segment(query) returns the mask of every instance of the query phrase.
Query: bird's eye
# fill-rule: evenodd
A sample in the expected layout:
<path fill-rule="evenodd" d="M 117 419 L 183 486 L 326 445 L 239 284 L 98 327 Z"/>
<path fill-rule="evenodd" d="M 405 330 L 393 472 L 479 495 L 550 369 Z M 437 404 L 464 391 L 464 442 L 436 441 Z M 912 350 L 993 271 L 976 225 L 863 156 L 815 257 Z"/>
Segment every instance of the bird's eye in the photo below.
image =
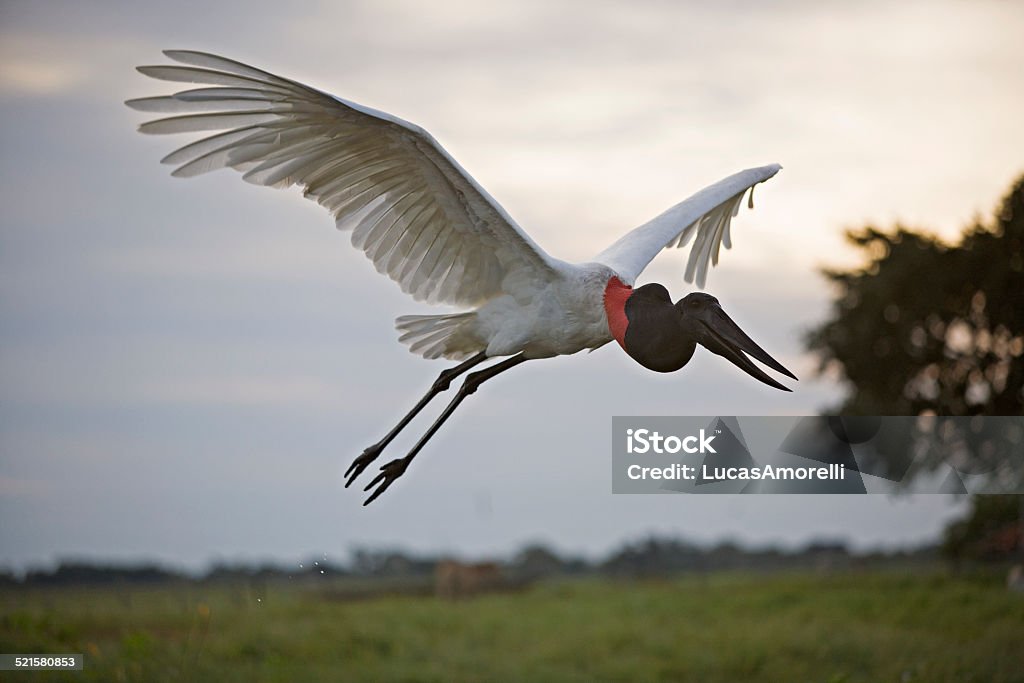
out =
<path fill-rule="evenodd" d="M 696 300 L 692 300 L 690 303 L 690 307 L 696 309 L 700 308 L 701 305 L 700 301 Z"/>

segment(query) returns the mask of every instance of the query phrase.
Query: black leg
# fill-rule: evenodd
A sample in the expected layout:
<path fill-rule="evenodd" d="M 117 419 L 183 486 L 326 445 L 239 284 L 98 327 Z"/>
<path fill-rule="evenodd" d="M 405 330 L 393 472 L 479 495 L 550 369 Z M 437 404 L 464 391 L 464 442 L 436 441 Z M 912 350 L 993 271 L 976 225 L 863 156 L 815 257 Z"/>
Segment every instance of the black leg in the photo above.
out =
<path fill-rule="evenodd" d="M 380 484 L 373 493 L 363 504 L 367 505 L 383 493 L 396 479 L 402 475 L 417 454 L 466 397 L 472 394 L 485 381 L 527 360 L 523 355 L 519 354 L 487 368 L 470 374 L 456 395 L 442 413 L 406 456 L 392 461 L 381 467 L 381 472 L 363 490 L 367 491 Z"/>
<path fill-rule="evenodd" d="M 452 380 L 488 358 L 484 352 L 480 352 L 469 359 L 454 367 L 442 371 L 429 390 L 403 419 L 377 443 L 365 449 L 363 453 L 355 459 L 346 471 L 344 476 L 348 478 L 344 486 L 348 487 L 377 458 L 384 449 L 413 418 L 438 394 L 448 389 Z"/>

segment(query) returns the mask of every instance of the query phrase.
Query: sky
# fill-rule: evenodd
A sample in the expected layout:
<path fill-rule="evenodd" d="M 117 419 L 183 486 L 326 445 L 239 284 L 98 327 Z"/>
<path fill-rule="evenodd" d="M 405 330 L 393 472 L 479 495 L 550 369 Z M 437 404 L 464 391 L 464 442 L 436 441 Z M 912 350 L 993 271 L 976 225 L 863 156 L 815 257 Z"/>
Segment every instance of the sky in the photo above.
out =
<path fill-rule="evenodd" d="M 841 238 L 844 228 L 902 223 L 954 238 L 960 226 L 987 217 L 1024 165 L 1022 4 L 1002 2 L 739 2 L 309 3 L 297 14 L 284 3 L 40 3 L 0 1 L 0 466 L 0 565 L 19 570 L 69 557 L 160 561 L 195 569 L 217 559 L 291 562 L 312 554 L 343 558 L 354 547 L 393 547 L 482 558 L 534 541 L 593 558 L 650 533 L 793 547 L 818 537 L 845 538 L 857 547 L 895 547 L 933 540 L 963 505 L 944 496 L 612 496 L 610 466 L 611 415 L 814 415 L 839 401 L 843 387 L 832 377 L 816 377 L 801 336 L 827 313 L 830 293 L 818 269 L 858 263 Z M 393 317 L 430 311 L 377 273 L 320 208 L 291 192 L 249 186 L 228 170 L 186 181 L 171 178 L 157 160 L 181 142 L 134 132 L 145 117 L 122 106 L 125 99 L 170 92 L 134 71 L 135 65 L 161 63 L 163 48 L 201 49 L 238 59 L 415 122 L 429 130 L 548 252 L 567 261 L 585 261 L 626 232 L 702 187 L 743 168 L 778 162 L 784 166 L 733 224 L 734 247 L 710 275 L 707 288 L 750 335 L 802 379 L 790 395 L 759 384 L 716 356 L 700 352 L 682 372 L 664 376 L 643 370 L 617 348 L 526 364 L 481 389 L 438 434 L 402 479 L 368 509 L 340 478 L 349 461 L 388 430 L 446 365 L 417 358 L 396 342 Z M 643 275 L 682 297 L 684 255 L 665 252 Z M 392 446 L 396 458 L 427 427 L 430 413 Z"/>

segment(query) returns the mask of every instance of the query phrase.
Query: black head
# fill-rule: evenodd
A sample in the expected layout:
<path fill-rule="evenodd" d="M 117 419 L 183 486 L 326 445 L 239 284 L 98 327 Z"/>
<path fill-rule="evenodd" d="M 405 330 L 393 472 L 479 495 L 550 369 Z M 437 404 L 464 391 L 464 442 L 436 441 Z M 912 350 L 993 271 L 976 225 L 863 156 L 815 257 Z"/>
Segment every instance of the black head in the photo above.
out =
<path fill-rule="evenodd" d="M 659 372 L 673 372 L 684 366 L 691 358 L 695 350 L 695 341 L 682 333 L 680 316 L 673 306 L 668 290 L 660 284 L 652 283 L 636 288 L 626 301 L 624 308 L 628 324 L 624 337 L 624 348 L 629 355 L 646 368 Z"/>
<path fill-rule="evenodd" d="M 751 340 L 724 311 L 716 298 L 706 293 L 693 293 L 673 304 L 666 288 L 659 284 L 649 284 L 635 290 L 625 303 L 624 310 L 628 322 L 624 337 L 624 347 L 628 354 L 645 367 L 660 372 L 670 372 L 680 369 L 690 360 L 698 344 L 725 358 L 761 382 L 785 391 L 790 390 L 772 378 L 750 360 L 748 356 L 789 377 L 796 379 L 794 375 Z"/>

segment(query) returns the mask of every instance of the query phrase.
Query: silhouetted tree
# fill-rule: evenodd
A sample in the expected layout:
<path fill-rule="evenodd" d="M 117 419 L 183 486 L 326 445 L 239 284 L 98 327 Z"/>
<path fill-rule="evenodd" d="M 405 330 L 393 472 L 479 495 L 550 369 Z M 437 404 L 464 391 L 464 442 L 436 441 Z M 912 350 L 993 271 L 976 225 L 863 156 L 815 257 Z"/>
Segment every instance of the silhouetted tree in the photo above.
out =
<path fill-rule="evenodd" d="M 385 577 L 396 578 L 416 576 L 429 576 L 433 574 L 437 559 L 432 557 L 419 557 L 408 554 L 401 550 L 357 548 L 352 551 L 351 572 L 357 575 L 371 577 Z"/>
<path fill-rule="evenodd" d="M 844 402 L 835 412 L 851 415 L 1022 415 L 1024 409 L 1024 176 L 1015 183 L 997 211 L 992 225 L 976 224 L 966 229 L 957 244 L 947 244 L 933 236 L 899 227 L 888 233 L 869 227 L 847 233 L 848 240 L 866 252 L 867 264 L 848 271 L 828 270 L 824 274 L 837 288 L 830 318 L 807 336 L 808 347 L 820 357 L 820 371 L 839 373 L 849 388 Z M 972 516 L 948 529 L 943 551 L 949 557 L 980 557 L 993 552 L 989 522 L 998 517 L 1002 534 L 1020 534 L 1021 522 L 1002 523 L 1024 515 L 1024 505 L 1017 497 L 986 496 L 974 498 Z M 960 471 L 989 473 L 992 477 L 1012 478 L 1010 486 L 1022 484 L 1024 441 L 1014 426 L 1008 432 L 958 435 L 975 461 L 955 464 Z M 943 458 L 926 457 L 910 475 L 939 466 Z M 892 459 L 909 458 L 909 447 L 895 450 Z M 1022 546 L 1019 536 L 1015 536 L 1010 548 Z M 908 464 L 893 462 L 893 471 Z"/>
<path fill-rule="evenodd" d="M 526 546 L 517 553 L 510 564 L 510 568 L 515 575 L 525 580 L 532 580 L 564 574 L 573 574 L 585 572 L 588 568 L 587 562 L 579 558 L 563 558 L 553 550 L 543 545 L 534 543 Z"/>
<path fill-rule="evenodd" d="M 645 577 L 669 575 L 681 572 L 702 570 L 704 566 L 704 551 L 698 547 L 685 541 L 669 538 L 657 538 L 652 536 L 644 541 L 625 545 L 603 562 L 600 568 L 607 573 L 618 576 Z"/>
<path fill-rule="evenodd" d="M 88 561 L 61 561 L 57 568 L 52 570 L 31 570 L 25 575 L 24 583 L 37 585 L 134 584 L 154 583 L 184 579 L 183 575 L 175 571 L 152 564 L 127 565 L 93 564 Z"/>
<path fill-rule="evenodd" d="M 850 389 L 838 412 L 850 415 L 1020 415 L 1024 410 L 1024 180 L 1022 176 L 1003 201 L 992 226 L 977 224 L 967 229 L 958 244 L 950 245 L 932 236 L 900 227 L 889 233 L 870 227 L 846 233 L 849 240 L 867 254 L 867 265 L 850 271 L 828 270 L 825 275 L 837 288 L 830 318 L 807 336 L 808 348 L 818 354 L 822 371 L 839 372 Z"/>

